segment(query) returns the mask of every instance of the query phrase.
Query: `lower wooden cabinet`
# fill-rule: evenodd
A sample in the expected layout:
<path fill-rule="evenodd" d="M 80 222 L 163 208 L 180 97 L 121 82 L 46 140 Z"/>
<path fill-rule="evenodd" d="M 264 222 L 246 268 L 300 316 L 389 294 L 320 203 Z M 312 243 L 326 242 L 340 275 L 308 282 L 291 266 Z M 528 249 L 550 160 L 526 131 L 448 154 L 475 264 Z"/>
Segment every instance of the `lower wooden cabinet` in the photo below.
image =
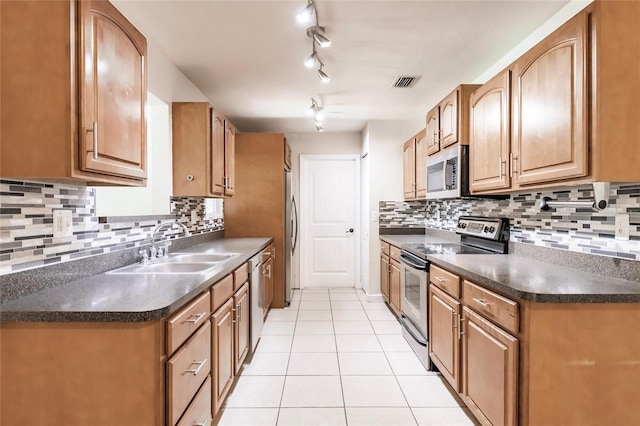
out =
<path fill-rule="evenodd" d="M 390 282 L 390 261 L 389 257 L 383 254 L 380 260 L 380 285 L 383 296 L 386 303 L 390 302 L 389 298 Z"/>
<path fill-rule="evenodd" d="M 456 392 L 460 392 L 460 336 L 459 329 L 460 323 L 461 303 L 448 295 L 432 284 L 429 288 L 429 302 L 428 306 L 429 316 L 429 355 L 432 361 L 438 368 L 442 375 L 446 379 Z"/>
<path fill-rule="evenodd" d="M 193 401 L 176 426 L 192 426 L 196 425 L 209 426 L 212 419 L 212 409 L 211 388 L 211 376 L 208 376 L 205 382 L 196 395 Z"/>
<path fill-rule="evenodd" d="M 249 340 L 250 326 L 250 320 L 249 316 L 250 312 L 249 297 L 249 283 L 247 281 L 237 292 L 234 296 L 235 314 L 236 319 L 234 325 L 234 358 L 235 374 L 238 374 L 247 355 L 250 344 Z"/>
<path fill-rule="evenodd" d="M 401 296 L 400 292 L 401 292 L 400 284 L 401 274 L 399 262 L 397 262 L 392 258 L 390 262 L 389 285 L 389 304 L 395 314 L 399 316 L 401 312 L 401 302 L 400 298 Z"/>
<path fill-rule="evenodd" d="M 212 364 L 213 384 L 212 401 L 213 399 L 213 415 L 215 417 L 226 397 L 233 382 L 235 376 L 234 361 L 234 315 L 235 311 L 233 298 L 231 298 L 218 309 L 212 316 L 212 346 L 211 350 L 213 362 Z"/>
<path fill-rule="evenodd" d="M 273 259 L 270 255 L 264 263 L 262 267 L 263 269 L 263 314 L 266 316 L 270 308 L 273 301 L 274 291 L 274 263 Z"/>
<path fill-rule="evenodd" d="M 462 337 L 462 371 L 463 377 L 462 390 L 462 397 L 467 406 L 482 424 L 493 425 L 518 425 L 517 411 L 518 395 L 517 389 L 518 377 L 518 340 L 468 308 L 464 306 L 463 311 L 464 327 Z"/>

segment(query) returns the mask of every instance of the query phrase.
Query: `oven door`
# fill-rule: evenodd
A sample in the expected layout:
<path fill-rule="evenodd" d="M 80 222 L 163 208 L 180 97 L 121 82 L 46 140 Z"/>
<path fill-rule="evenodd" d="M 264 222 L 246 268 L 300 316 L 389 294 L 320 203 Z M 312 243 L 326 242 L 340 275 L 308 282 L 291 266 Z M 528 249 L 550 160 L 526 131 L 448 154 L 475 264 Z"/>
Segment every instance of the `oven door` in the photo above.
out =
<path fill-rule="evenodd" d="M 425 340 L 428 334 L 427 318 L 428 282 L 428 263 L 425 261 L 406 252 L 402 252 L 400 257 L 401 269 L 401 311 L 413 324 L 418 330 Z"/>

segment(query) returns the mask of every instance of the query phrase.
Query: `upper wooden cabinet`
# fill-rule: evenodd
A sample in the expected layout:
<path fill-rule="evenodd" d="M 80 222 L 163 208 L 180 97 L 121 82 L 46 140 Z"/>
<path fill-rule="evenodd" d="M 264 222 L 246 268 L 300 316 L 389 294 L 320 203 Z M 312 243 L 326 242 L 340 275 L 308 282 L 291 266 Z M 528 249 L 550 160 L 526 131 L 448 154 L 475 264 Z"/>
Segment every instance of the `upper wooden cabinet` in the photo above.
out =
<path fill-rule="evenodd" d="M 423 130 L 403 144 L 403 186 L 404 198 L 408 200 L 413 199 L 424 199 L 426 196 L 426 169 L 427 149 L 426 130 Z"/>
<path fill-rule="evenodd" d="M 586 44 L 588 35 L 588 14 L 579 14 L 516 61 L 513 65 L 513 131 L 511 171 L 516 186 L 586 176 L 588 169 L 587 158 L 588 142 L 587 117 L 588 113 Z"/>
<path fill-rule="evenodd" d="M 486 83 L 471 99 L 471 155 L 470 162 L 471 192 L 477 194 L 595 182 L 636 182 L 640 180 L 640 155 L 634 135 L 640 134 L 640 86 L 637 78 L 640 67 L 640 40 L 637 36 L 637 18 L 640 14 L 640 2 L 617 2 L 595 1 L 518 59 L 503 73 Z M 507 131 L 512 137 L 507 143 Z M 506 130 L 511 120 L 511 131 Z"/>
<path fill-rule="evenodd" d="M 225 119 L 224 124 L 225 128 L 224 147 L 224 192 L 225 196 L 230 196 L 234 194 L 235 190 L 235 139 L 236 129 L 230 121 Z"/>
<path fill-rule="evenodd" d="M 459 142 L 464 145 L 468 145 L 468 119 L 469 113 L 468 108 L 469 98 L 472 92 L 476 90 L 481 85 L 472 85 L 466 84 L 459 86 L 442 100 L 439 105 L 430 110 L 426 116 L 426 129 L 427 151 L 428 155 L 434 154 L 447 147 Z"/>
<path fill-rule="evenodd" d="M 2 2 L 0 16 L 2 41 L 1 144 L 0 166 L 2 177 L 86 183 L 143 186 L 146 181 L 146 40 L 113 5 L 106 1 L 25 2 Z"/>
<path fill-rule="evenodd" d="M 413 138 L 404 143 L 403 148 L 403 191 L 405 199 L 414 199 L 415 197 L 416 176 L 415 169 L 415 139 Z"/>
<path fill-rule="evenodd" d="M 440 139 L 439 134 L 440 130 L 439 113 L 439 106 L 436 106 L 426 114 L 426 127 L 427 153 L 430 155 L 439 151 L 440 149 Z"/>
<path fill-rule="evenodd" d="M 470 145 L 469 149 L 470 191 L 478 191 L 509 188 L 511 182 L 507 166 L 510 152 L 510 71 L 506 70 L 492 79 L 470 96 Z"/>
<path fill-rule="evenodd" d="M 189 196 L 220 197 L 233 195 L 235 188 L 235 127 L 219 113 L 208 102 L 181 102 L 172 104 L 173 154 L 173 196 Z"/>

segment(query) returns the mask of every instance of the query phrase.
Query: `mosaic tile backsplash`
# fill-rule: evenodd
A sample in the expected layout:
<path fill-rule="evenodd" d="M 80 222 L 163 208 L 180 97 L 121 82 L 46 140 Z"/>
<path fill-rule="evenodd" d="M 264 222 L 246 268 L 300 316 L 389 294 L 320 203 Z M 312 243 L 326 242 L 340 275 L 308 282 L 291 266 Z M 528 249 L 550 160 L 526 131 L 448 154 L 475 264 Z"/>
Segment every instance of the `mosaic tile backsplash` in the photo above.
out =
<path fill-rule="evenodd" d="M 148 244 L 154 227 L 166 219 L 152 217 L 148 220 L 141 220 L 144 216 L 137 217 L 131 222 L 113 222 L 101 223 L 95 213 L 95 190 L 89 187 L 44 183 L 0 180 L 0 274 L 37 267 L 120 250 Z M 187 226 L 192 235 L 225 229 L 223 219 L 206 219 L 204 199 L 180 197 L 172 197 L 171 201 L 171 216 Z M 59 209 L 71 210 L 73 216 L 72 237 L 53 238 L 53 211 Z M 180 236 L 182 231 L 177 226 L 162 233 L 170 238 Z M 195 216 L 196 220 L 192 221 L 192 211 L 196 212 Z"/>
<path fill-rule="evenodd" d="M 545 196 L 556 200 L 588 200 L 593 198 L 592 186 L 582 186 L 553 191 L 512 194 L 509 199 L 502 200 L 482 199 L 460 199 L 398 202 L 394 201 L 381 201 L 379 205 L 380 220 L 379 227 L 384 228 L 432 228 L 454 231 L 459 216 L 465 215 L 501 216 L 510 218 L 511 226 L 510 241 L 592 254 L 635 260 L 640 260 L 640 184 L 611 184 L 610 206 L 599 213 L 587 208 L 563 207 L 546 212 L 540 211 L 540 200 Z M 630 237 L 628 241 L 616 240 L 614 236 L 615 214 L 630 214 Z"/>

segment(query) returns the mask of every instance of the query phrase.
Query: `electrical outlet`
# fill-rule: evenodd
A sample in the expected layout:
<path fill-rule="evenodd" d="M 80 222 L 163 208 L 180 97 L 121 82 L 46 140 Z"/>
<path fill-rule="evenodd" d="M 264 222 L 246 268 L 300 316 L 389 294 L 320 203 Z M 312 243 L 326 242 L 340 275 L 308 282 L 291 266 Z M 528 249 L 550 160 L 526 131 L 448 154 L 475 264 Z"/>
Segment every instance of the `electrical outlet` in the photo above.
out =
<path fill-rule="evenodd" d="M 377 211 L 373 211 L 372 214 L 372 222 L 378 222 L 379 220 L 379 212 Z"/>
<path fill-rule="evenodd" d="M 620 240 L 629 240 L 630 228 L 630 223 L 629 214 L 616 214 L 615 219 L 615 239 Z"/>
<path fill-rule="evenodd" d="M 196 210 L 192 210 L 191 213 L 191 224 L 194 225 L 196 224 L 199 218 L 198 214 Z"/>
<path fill-rule="evenodd" d="M 72 237 L 72 210 L 53 210 L 53 237 L 57 238 Z"/>

